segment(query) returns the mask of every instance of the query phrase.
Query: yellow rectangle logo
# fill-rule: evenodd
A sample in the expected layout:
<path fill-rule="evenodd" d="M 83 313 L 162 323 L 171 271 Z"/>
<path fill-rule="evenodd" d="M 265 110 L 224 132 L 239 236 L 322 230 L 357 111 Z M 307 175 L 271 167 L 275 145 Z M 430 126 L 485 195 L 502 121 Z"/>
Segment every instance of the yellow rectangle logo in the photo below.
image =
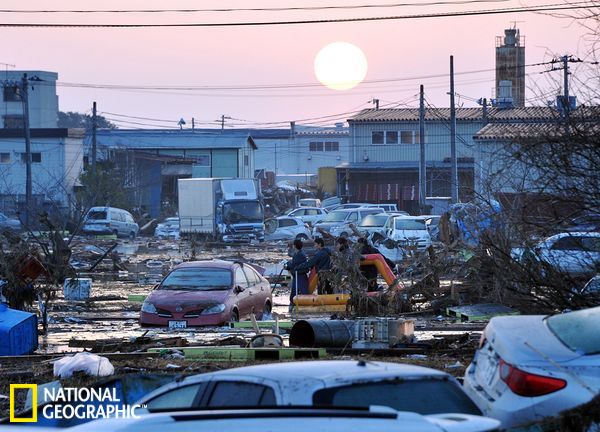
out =
<path fill-rule="evenodd" d="M 29 422 L 37 422 L 37 396 L 38 398 L 37 384 L 10 384 L 10 391 L 9 395 L 10 399 L 9 404 L 9 412 L 10 416 L 9 421 L 17 423 L 18 422 L 24 423 Z M 25 418 L 21 417 L 15 417 L 15 389 L 27 389 L 31 390 L 32 396 L 32 401 L 31 405 L 32 409 L 32 417 Z"/>

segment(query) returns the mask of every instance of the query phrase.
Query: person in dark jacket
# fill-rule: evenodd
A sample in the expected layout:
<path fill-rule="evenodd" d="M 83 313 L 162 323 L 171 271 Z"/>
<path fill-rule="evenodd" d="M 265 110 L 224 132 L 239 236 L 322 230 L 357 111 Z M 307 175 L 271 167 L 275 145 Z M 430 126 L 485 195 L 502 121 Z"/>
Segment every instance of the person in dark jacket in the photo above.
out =
<path fill-rule="evenodd" d="M 303 243 L 301 239 L 296 239 L 293 244 L 296 252 L 294 254 L 291 260 L 286 263 L 286 269 L 291 272 L 293 277 L 292 282 L 290 296 L 290 311 L 293 307 L 293 300 L 296 295 L 301 294 L 308 294 L 308 281 L 307 270 L 298 270 L 299 267 L 307 262 L 307 258 L 303 251 Z"/>
<path fill-rule="evenodd" d="M 317 249 L 317 251 L 313 257 L 303 264 L 295 268 L 298 271 L 308 271 L 314 267 L 317 273 L 321 273 L 323 277 L 319 277 L 319 293 L 322 294 L 326 293 L 329 294 L 334 293 L 327 277 L 326 278 L 324 273 L 331 271 L 331 251 L 326 247 L 322 238 L 316 238 L 314 242 Z"/>

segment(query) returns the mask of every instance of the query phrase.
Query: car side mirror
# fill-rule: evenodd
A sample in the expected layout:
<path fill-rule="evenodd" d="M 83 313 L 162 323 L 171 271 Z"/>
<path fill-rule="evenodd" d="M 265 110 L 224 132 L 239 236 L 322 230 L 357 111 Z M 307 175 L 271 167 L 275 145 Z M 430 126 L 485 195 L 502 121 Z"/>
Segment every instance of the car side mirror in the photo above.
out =
<path fill-rule="evenodd" d="M 236 285 L 234 289 L 234 292 L 237 294 L 242 293 L 245 289 L 239 285 Z"/>

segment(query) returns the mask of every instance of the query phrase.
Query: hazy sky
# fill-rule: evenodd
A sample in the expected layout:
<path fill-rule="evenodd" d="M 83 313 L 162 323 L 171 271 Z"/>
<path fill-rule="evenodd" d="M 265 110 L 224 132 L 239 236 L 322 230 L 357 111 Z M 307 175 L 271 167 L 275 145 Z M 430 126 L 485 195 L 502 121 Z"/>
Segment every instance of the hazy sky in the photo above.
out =
<path fill-rule="evenodd" d="M 347 118 L 349 112 L 372 106 L 368 101 L 379 98 L 382 106 L 417 106 L 419 84 L 424 84 L 428 101 L 437 106 L 448 106 L 448 78 L 426 76 L 448 74 L 449 55 L 455 55 L 456 92 L 469 98 L 491 97 L 494 85 L 495 39 L 515 21 L 525 39 L 527 64 L 550 60 L 554 55 L 573 54 L 583 58 L 587 50 L 582 38 L 585 29 L 570 20 L 532 13 L 426 19 L 252 27 L 97 29 L 73 28 L 2 28 L 3 49 L 0 62 L 16 65 L 17 70 L 47 70 L 59 73 L 59 83 L 162 87 L 168 90 L 149 89 L 145 90 L 68 87 L 58 86 L 60 110 L 88 112 L 94 100 L 98 102 L 98 110 L 124 127 L 176 126 L 177 120 L 195 118 L 198 125 L 203 127 L 225 115 L 232 118 L 225 123 L 230 126 L 318 118 L 312 122 L 329 124 Z M 184 23 L 262 21 L 402 15 L 550 4 L 549 0 L 533 0 L 526 3 L 499 0 L 470 4 L 317 11 L 293 11 L 219 12 L 152 14 L 32 14 L 0 13 L 0 22 L 77 23 Z M 400 3 L 400 0 L 359 0 L 167 1 L 41 1 L 3 0 L 0 9 L 144 9 L 284 7 Z M 364 83 L 350 91 L 334 91 L 319 85 L 313 73 L 313 60 L 320 48 L 334 41 L 350 42 L 361 48 L 370 62 L 366 80 L 403 80 L 380 83 Z M 315 84 L 311 87 L 267 89 L 175 90 L 170 87 L 274 85 Z M 542 83 L 552 76 L 559 78 L 561 73 L 539 74 L 545 67 L 527 67 L 528 83 Z M 123 115 L 163 120 L 159 122 L 128 118 Z M 526 96 L 532 100 L 539 95 L 530 90 Z M 490 70 L 484 73 L 460 74 L 460 72 Z M 463 98 L 460 102 L 473 107 L 473 102 Z M 424 1 L 405 0 L 412 4 Z"/>

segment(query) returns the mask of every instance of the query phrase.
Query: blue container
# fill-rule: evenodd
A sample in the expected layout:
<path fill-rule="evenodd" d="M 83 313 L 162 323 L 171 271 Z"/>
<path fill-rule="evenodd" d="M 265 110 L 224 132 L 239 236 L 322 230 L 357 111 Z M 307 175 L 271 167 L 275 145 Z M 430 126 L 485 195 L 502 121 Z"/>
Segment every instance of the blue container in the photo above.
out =
<path fill-rule="evenodd" d="M 29 354 L 36 350 L 38 346 L 37 315 L 22 311 L 10 309 L 4 304 L 0 304 L 0 356 L 5 356 Z"/>

